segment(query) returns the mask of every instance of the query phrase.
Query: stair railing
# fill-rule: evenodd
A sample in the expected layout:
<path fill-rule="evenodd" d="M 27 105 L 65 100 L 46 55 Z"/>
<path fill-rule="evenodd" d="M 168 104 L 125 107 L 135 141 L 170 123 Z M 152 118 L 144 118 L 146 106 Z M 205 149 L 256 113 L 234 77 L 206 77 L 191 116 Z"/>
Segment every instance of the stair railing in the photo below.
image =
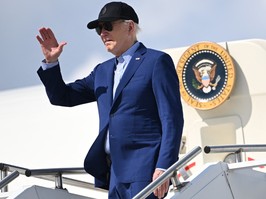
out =
<path fill-rule="evenodd" d="M 227 157 L 232 156 L 233 156 L 234 160 L 230 160 L 232 161 L 227 163 L 242 162 L 243 162 L 244 158 L 243 152 L 266 152 L 266 145 L 264 144 L 243 144 L 241 145 L 228 145 L 210 146 L 206 146 L 204 147 L 204 151 L 206 154 L 211 153 L 230 153 L 225 159 L 224 161 L 227 162 Z M 231 157 L 230 159 L 232 159 Z"/>
<path fill-rule="evenodd" d="M 177 174 L 177 171 L 182 168 L 190 161 L 195 157 L 202 151 L 201 147 L 198 146 L 193 149 L 170 167 L 160 176 L 154 181 L 152 182 L 147 186 L 132 199 L 144 199 L 148 197 L 153 191 L 167 180 L 170 178 L 174 188 L 174 190 L 178 190 L 178 188 L 183 186 L 179 181 Z"/>
<path fill-rule="evenodd" d="M 0 185 L 0 189 L 4 191 L 8 184 L 13 181 L 13 180 L 19 176 L 19 172 L 16 170 L 14 171 L 9 175 L 8 175 L 3 178 L 1 178 Z"/>
<path fill-rule="evenodd" d="M 95 188 L 93 183 L 90 183 L 83 181 L 71 178 L 63 177 L 63 175 L 74 174 L 87 174 L 84 169 L 85 168 L 80 167 L 72 168 L 61 168 L 39 169 L 29 169 L 3 163 L 0 163 L 0 170 L 1 174 L 0 183 L 1 192 L 7 192 L 8 190 L 8 184 L 17 177 L 18 174 L 26 175 L 28 177 L 32 176 L 33 177 L 50 181 L 54 181 L 55 183 L 55 188 L 60 189 L 64 189 L 63 184 L 71 185 L 76 187 L 83 188 L 100 191 L 101 192 L 107 192 L 107 191 L 99 188 Z M 13 172 L 9 175 L 7 174 L 11 172 Z"/>

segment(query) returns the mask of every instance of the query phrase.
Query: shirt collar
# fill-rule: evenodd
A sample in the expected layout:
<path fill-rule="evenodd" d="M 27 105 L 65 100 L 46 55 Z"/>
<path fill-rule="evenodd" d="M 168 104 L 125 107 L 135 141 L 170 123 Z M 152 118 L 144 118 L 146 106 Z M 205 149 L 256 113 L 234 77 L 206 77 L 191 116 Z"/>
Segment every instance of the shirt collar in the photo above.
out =
<path fill-rule="evenodd" d="M 116 59 L 119 60 L 121 62 L 122 59 L 122 62 L 125 61 L 127 65 L 129 63 L 136 50 L 137 50 L 140 44 L 140 42 L 137 42 L 135 43 L 125 52 L 119 57 Z"/>

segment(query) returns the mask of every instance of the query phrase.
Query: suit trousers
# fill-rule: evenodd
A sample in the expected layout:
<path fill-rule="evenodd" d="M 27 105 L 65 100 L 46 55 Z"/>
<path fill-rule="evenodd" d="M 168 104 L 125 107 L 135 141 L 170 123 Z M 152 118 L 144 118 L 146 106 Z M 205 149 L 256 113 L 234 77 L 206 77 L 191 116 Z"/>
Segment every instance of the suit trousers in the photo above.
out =
<path fill-rule="evenodd" d="M 111 166 L 111 175 L 110 180 L 109 195 L 108 199 L 131 199 L 136 195 L 149 184 L 152 182 L 150 181 L 139 182 L 125 183 L 119 183 L 116 178 L 112 165 Z M 155 197 L 153 193 L 146 199 L 157 199 L 157 197 Z M 143 172 L 145 172 L 144 170 Z"/>

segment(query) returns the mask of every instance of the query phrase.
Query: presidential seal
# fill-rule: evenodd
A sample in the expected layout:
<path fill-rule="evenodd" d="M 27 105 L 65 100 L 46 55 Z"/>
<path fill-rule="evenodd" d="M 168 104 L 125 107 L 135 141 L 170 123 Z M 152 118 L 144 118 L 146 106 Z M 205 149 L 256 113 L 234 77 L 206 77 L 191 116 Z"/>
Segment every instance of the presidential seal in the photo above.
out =
<path fill-rule="evenodd" d="M 176 68 L 180 83 L 180 92 L 183 99 L 186 102 L 191 106 L 197 109 L 203 110 L 207 110 L 215 108 L 222 104 L 229 96 L 233 88 L 235 79 L 235 70 L 233 61 L 231 57 L 227 51 L 221 46 L 215 43 L 209 42 L 203 42 L 192 45 L 184 52 L 180 58 Z"/>

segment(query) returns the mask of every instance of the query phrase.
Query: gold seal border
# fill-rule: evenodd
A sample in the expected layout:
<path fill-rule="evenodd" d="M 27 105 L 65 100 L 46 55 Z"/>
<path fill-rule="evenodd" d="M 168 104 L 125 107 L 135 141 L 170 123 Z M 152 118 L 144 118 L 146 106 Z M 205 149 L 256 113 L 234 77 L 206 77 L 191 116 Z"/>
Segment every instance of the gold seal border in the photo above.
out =
<path fill-rule="evenodd" d="M 178 62 L 176 68 L 176 72 L 177 72 L 180 83 L 180 92 L 183 99 L 186 103 L 195 108 L 201 110 L 208 110 L 216 108 L 228 99 L 234 86 L 235 78 L 235 69 L 233 61 L 229 53 L 221 46 L 215 43 L 211 42 L 202 42 L 194 44 L 190 47 L 183 53 Z M 224 62 L 226 66 L 228 73 L 228 77 L 227 82 L 225 87 L 219 96 L 212 100 L 205 102 L 201 102 L 196 99 L 192 98 L 187 92 L 184 86 L 183 81 L 183 71 L 186 63 L 191 56 L 197 52 L 201 51 L 204 50 L 208 50 L 213 51 L 219 55 L 220 55 Z"/>

